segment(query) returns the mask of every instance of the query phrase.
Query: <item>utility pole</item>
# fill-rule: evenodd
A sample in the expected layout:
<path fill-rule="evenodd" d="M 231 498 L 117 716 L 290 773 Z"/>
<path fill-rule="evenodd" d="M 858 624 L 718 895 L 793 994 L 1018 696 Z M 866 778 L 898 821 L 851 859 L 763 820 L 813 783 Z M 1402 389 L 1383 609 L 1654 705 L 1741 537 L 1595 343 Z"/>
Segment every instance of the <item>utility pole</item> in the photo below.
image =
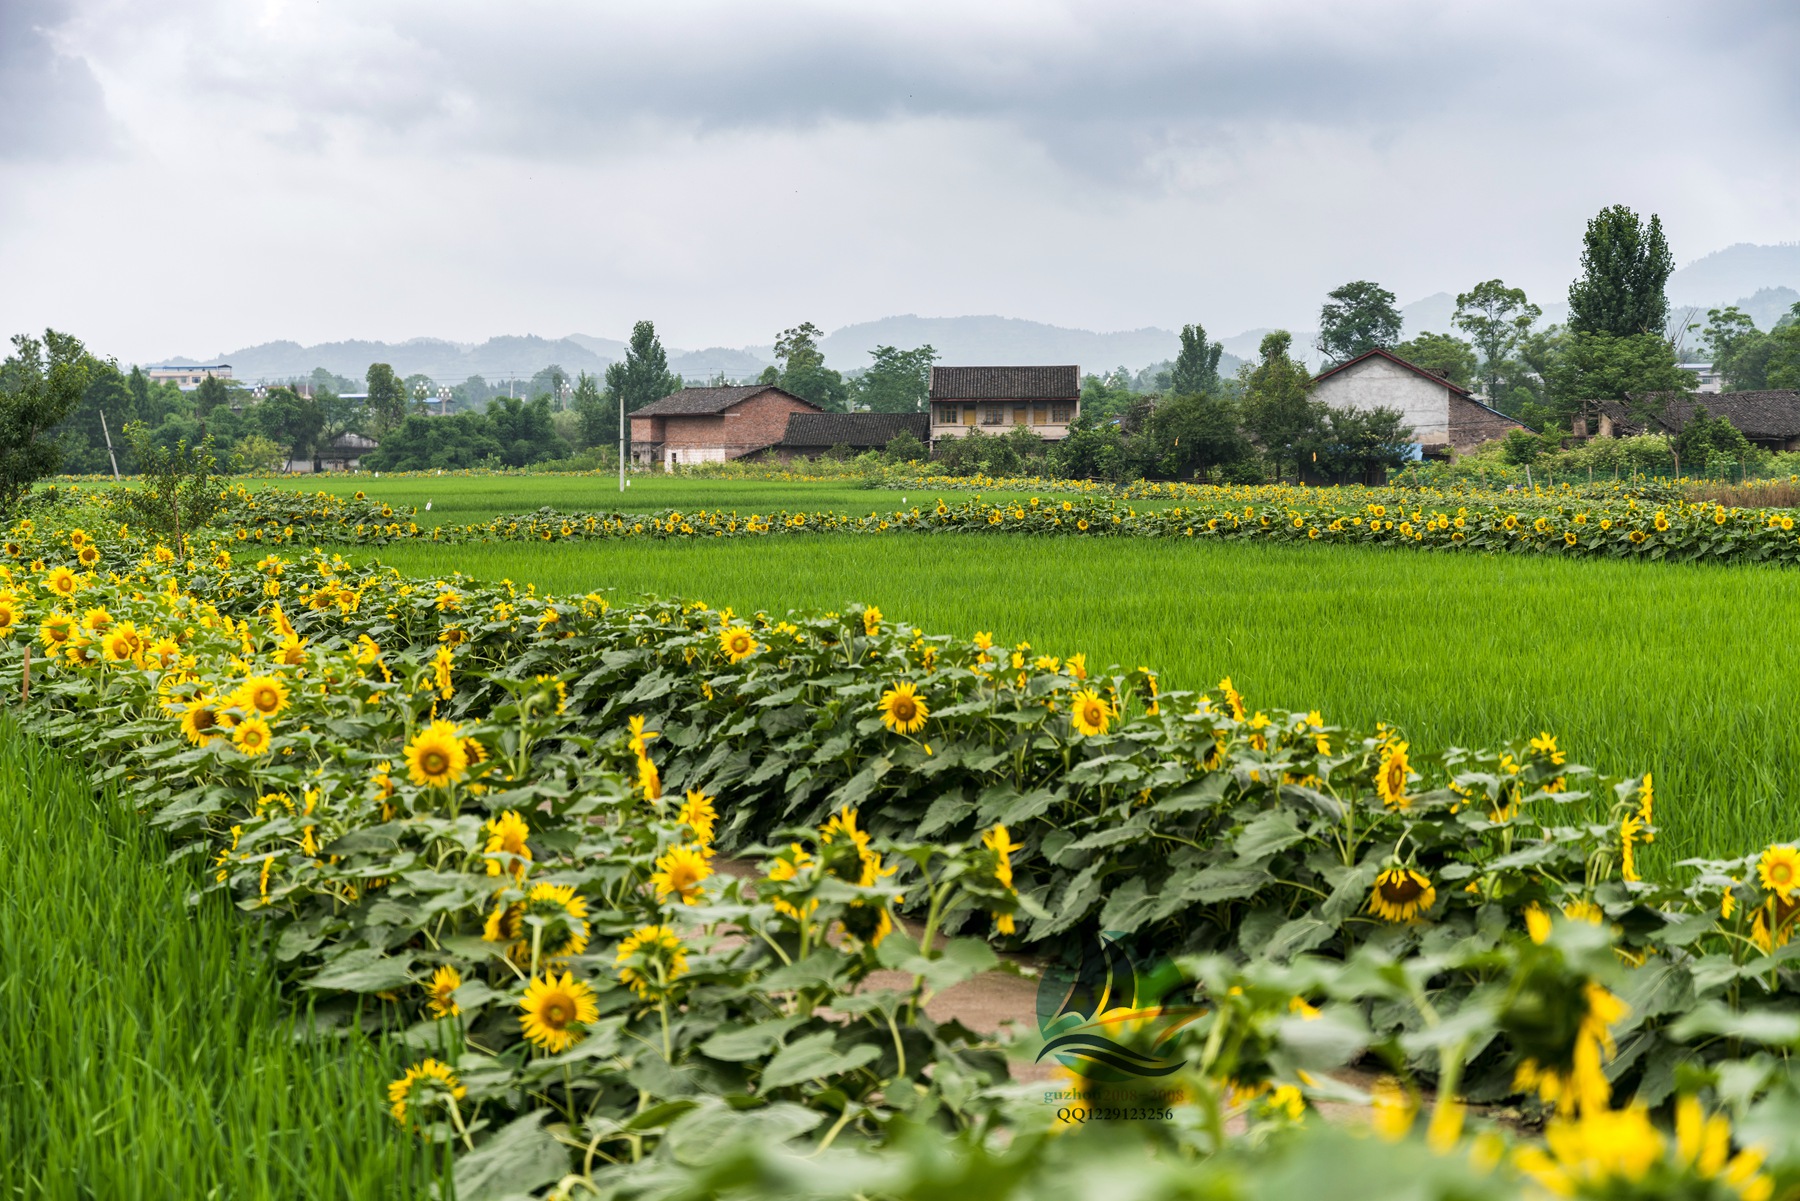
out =
<path fill-rule="evenodd" d="M 622 386 L 619 391 L 619 489 L 622 495 L 625 489 L 625 451 L 626 419 L 624 393 Z"/>
<path fill-rule="evenodd" d="M 103 410 L 99 410 L 99 414 L 116 483 L 121 478 L 114 450 L 110 438 L 110 433 L 105 419 Z"/>

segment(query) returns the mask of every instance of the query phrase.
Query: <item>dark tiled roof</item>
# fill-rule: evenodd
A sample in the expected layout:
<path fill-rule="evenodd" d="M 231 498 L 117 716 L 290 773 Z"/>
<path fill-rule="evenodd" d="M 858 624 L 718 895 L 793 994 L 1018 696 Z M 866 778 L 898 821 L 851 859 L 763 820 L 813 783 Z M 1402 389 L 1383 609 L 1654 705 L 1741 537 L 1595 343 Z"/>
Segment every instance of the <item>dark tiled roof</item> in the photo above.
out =
<path fill-rule="evenodd" d="M 1711 417 L 1726 417 L 1747 438 L 1766 440 L 1789 440 L 1800 436 L 1800 390 L 1765 390 L 1724 393 L 1640 394 L 1632 398 L 1641 403 L 1667 405 L 1655 423 L 1670 432 L 1678 432 L 1691 417 L 1697 407 L 1704 407 Z M 1643 416 L 1622 401 L 1599 401 L 1596 408 L 1611 419 L 1616 429 L 1625 434 L 1641 432 L 1645 424 Z"/>
<path fill-rule="evenodd" d="M 910 433 L 922 443 L 929 440 L 929 416 L 924 414 L 836 413 L 790 413 L 784 438 L 778 445 L 785 449 L 826 448 L 842 444 L 858 449 L 884 447 L 895 436 L 903 431 Z"/>
<path fill-rule="evenodd" d="M 1474 399 L 1471 392 L 1450 380 L 1440 373 L 1417 365 L 1383 348 L 1375 348 L 1323 372 L 1313 379 L 1314 384 L 1366 361 L 1377 357 L 1385 359 L 1445 387 L 1453 393 L 1468 399 Z"/>
<path fill-rule="evenodd" d="M 932 367 L 929 396 L 933 399 L 1072 399 L 1080 396 L 1080 368 L 1075 365 L 1059 366 L 1013 366 Z"/>
<path fill-rule="evenodd" d="M 635 416 L 697 416 L 721 414 L 731 407 L 766 392 L 773 392 L 804 404 L 803 400 L 772 385 L 758 385 L 685 388 L 633 411 L 628 415 Z"/>

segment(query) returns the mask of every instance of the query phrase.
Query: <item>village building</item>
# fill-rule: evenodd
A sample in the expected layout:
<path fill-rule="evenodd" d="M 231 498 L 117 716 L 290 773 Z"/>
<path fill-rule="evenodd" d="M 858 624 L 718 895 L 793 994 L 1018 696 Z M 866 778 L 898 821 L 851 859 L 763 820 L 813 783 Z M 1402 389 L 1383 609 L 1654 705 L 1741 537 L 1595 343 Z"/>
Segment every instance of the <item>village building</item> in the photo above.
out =
<path fill-rule="evenodd" d="M 1079 416 L 1080 370 L 1076 365 L 1056 366 L 977 366 L 932 368 L 929 387 L 931 441 L 964 436 L 974 430 L 997 435 L 1018 427 L 1028 428 L 1049 442 L 1066 438 L 1071 423 Z"/>
<path fill-rule="evenodd" d="M 632 462 L 645 466 L 659 464 L 665 469 L 688 464 L 724 461 L 767 450 L 784 439 L 790 415 L 822 413 L 821 408 L 773 385 L 684 388 L 630 413 Z"/>
<path fill-rule="evenodd" d="M 362 459 L 379 447 L 379 442 L 365 435 L 346 431 L 335 436 L 324 446 L 317 448 L 311 457 L 290 459 L 283 470 L 294 473 L 304 473 L 338 471 L 355 471 L 361 469 Z"/>
<path fill-rule="evenodd" d="M 926 414 L 795 412 L 790 414 L 783 439 L 770 450 L 770 456 L 786 464 L 797 458 L 819 458 L 841 447 L 855 453 L 885 449 L 890 441 L 902 433 L 908 433 L 923 446 L 929 445 L 930 417 Z"/>
<path fill-rule="evenodd" d="M 1520 422 L 1476 399 L 1474 394 L 1435 371 L 1418 366 L 1385 349 L 1376 348 L 1321 373 L 1313 379 L 1312 396 L 1334 408 L 1376 409 L 1385 408 L 1400 411 L 1424 457 L 1446 457 L 1453 451 L 1464 454 L 1482 443 L 1506 436 L 1511 430 L 1527 428 Z"/>
<path fill-rule="evenodd" d="M 181 391 L 193 391 L 209 376 L 229 380 L 233 378 L 233 368 L 228 364 L 210 365 L 172 365 L 152 366 L 145 369 L 145 373 L 150 382 L 174 382 Z"/>
<path fill-rule="evenodd" d="M 1724 417 L 1755 446 L 1774 451 L 1800 451 L 1800 389 L 1731 392 L 1646 394 L 1632 397 L 1631 402 L 1608 400 L 1586 402 L 1584 409 L 1598 413 L 1596 437 L 1626 437 L 1648 432 L 1672 436 L 1678 434 L 1698 409 L 1704 408 L 1710 417 Z M 1587 436 L 1586 421 L 1578 418 L 1574 432 L 1577 439 Z"/>

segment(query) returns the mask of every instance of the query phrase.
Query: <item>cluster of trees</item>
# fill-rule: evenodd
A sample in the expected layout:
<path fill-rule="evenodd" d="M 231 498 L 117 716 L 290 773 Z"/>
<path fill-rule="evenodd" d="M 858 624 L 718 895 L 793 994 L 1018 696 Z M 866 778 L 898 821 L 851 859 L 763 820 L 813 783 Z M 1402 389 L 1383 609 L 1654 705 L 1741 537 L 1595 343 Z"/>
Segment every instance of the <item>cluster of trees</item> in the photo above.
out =
<path fill-rule="evenodd" d="M 951 473 L 1005 473 L 1022 471 L 1065 476 L 1122 479 L 1141 476 L 1171 478 L 1204 477 L 1223 482 L 1259 482 L 1275 476 L 1323 481 L 1385 479 L 1385 471 L 1404 462 L 1412 450 L 1413 433 L 1396 410 L 1332 408 L 1310 395 L 1312 371 L 1292 354 L 1292 338 L 1283 330 L 1265 336 L 1256 362 L 1246 363 L 1235 378 L 1221 378 L 1217 368 L 1223 349 L 1197 324 L 1182 330 L 1180 353 L 1170 367 L 1168 387 L 1161 395 L 1141 393 L 1129 372 L 1087 376 L 1084 381 L 1081 412 L 1065 440 L 1047 444 L 1026 426 L 996 437 L 975 432 L 938 443 L 938 466 Z"/>
<path fill-rule="evenodd" d="M 931 368 L 939 356 L 930 344 L 908 350 L 882 345 L 870 352 L 872 363 L 847 375 L 827 366 L 817 343 L 824 333 L 810 321 L 781 332 L 775 344 L 776 365 L 765 369 L 758 382 L 779 387 L 831 412 L 863 411 L 883 413 L 914 413 L 927 411 Z"/>
<path fill-rule="evenodd" d="M 1800 388 L 1800 303 L 1796 303 L 1768 332 L 1760 331 L 1752 318 L 1735 306 L 1709 310 L 1701 339 L 1726 392 Z"/>

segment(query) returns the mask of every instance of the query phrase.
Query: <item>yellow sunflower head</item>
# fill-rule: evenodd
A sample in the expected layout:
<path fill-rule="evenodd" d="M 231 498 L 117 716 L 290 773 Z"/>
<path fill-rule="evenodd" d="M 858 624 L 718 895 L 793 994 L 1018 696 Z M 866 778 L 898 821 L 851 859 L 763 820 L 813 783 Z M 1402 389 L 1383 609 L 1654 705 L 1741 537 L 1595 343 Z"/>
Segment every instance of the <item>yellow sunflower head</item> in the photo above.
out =
<path fill-rule="evenodd" d="M 1409 743 L 1400 742 L 1393 744 L 1384 750 L 1377 771 L 1376 782 L 1378 792 L 1384 804 L 1391 810 L 1403 810 L 1411 804 L 1406 792 L 1410 769 L 1408 754 Z"/>
<path fill-rule="evenodd" d="M 1084 689 L 1074 694 L 1071 706 L 1071 722 L 1074 729 L 1083 736 L 1098 736 L 1106 732 L 1115 714 L 1111 706 L 1092 689 Z"/>
<path fill-rule="evenodd" d="M 235 693 L 235 703 L 246 713 L 259 715 L 266 718 L 278 715 L 285 707 L 289 698 L 288 686 L 277 676 L 252 676 L 243 681 Z"/>
<path fill-rule="evenodd" d="M 1771 845 L 1760 855 L 1757 865 L 1758 879 L 1764 889 L 1786 900 L 1791 898 L 1796 889 L 1800 887 L 1800 851 L 1790 845 Z"/>
<path fill-rule="evenodd" d="M 1432 907 L 1436 900 L 1435 888 L 1429 878 L 1416 870 L 1395 867 L 1384 871 L 1377 876 L 1368 904 L 1370 911 L 1384 920 L 1395 923 L 1412 921 Z"/>
<path fill-rule="evenodd" d="M 674 846 L 655 860 L 650 882 L 659 901 L 675 896 L 687 904 L 699 904 L 705 899 L 701 883 L 713 874 L 704 849 L 697 845 L 684 843 Z"/>
<path fill-rule="evenodd" d="M 758 648 L 753 634 L 749 629 L 739 626 L 731 626 L 722 631 L 719 637 L 721 648 L 731 663 L 735 664 L 755 653 Z"/>
<path fill-rule="evenodd" d="M 620 980 L 632 989 L 639 997 L 649 1000 L 660 998 L 688 969 L 685 945 L 670 927 L 661 925 L 641 927 L 621 942 L 615 961 Z"/>
<path fill-rule="evenodd" d="M 407 1123 L 409 1111 L 415 1116 L 432 1107 L 451 1104 L 465 1096 L 467 1091 L 450 1066 L 434 1058 L 428 1058 L 418 1065 L 407 1069 L 403 1077 L 390 1083 L 388 1087 L 390 1110 L 395 1120 L 403 1124 Z"/>
<path fill-rule="evenodd" d="M 718 816 L 712 797 L 707 795 L 702 789 L 687 790 L 686 796 L 677 816 L 677 820 L 692 829 L 698 841 L 703 845 L 710 844 L 713 838 Z"/>
<path fill-rule="evenodd" d="M 414 784 L 424 787 L 448 786 L 457 782 L 466 774 L 467 756 L 456 726 L 448 721 L 438 720 L 419 731 L 404 749 L 410 778 Z"/>
<path fill-rule="evenodd" d="M 592 989 L 584 982 L 576 981 L 570 972 L 563 972 L 560 977 L 549 971 L 543 977 L 532 980 L 521 1000 L 521 1025 L 526 1038 L 535 1045 L 552 1053 L 560 1053 L 586 1036 L 585 1026 L 598 1020 L 598 1009 Z"/>
<path fill-rule="evenodd" d="M 880 700 L 881 720 L 888 729 L 897 733 L 910 735 L 923 728 L 929 713 L 929 709 L 923 698 L 919 697 L 915 685 L 909 681 L 900 683 L 884 692 Z"/>
<path fill-rule="evenodd" d="M 460 1007 L 455 1000 L 455 994 L 462 984 L 462 977 L 453 965 L 443 965 L 438 968 L 427 986 L 428 1007 L 435 1019 L 460 1015 Z"/>
<path fill-rule="evenodd" d="M 252 757 L 261 756 L 269 751 L 272 739 L 271 731 L 267 722 L 261 716 L 252 716 L 239 723 L 233 732 L 232 737 L 233 744 L 242 754 Z"/>

